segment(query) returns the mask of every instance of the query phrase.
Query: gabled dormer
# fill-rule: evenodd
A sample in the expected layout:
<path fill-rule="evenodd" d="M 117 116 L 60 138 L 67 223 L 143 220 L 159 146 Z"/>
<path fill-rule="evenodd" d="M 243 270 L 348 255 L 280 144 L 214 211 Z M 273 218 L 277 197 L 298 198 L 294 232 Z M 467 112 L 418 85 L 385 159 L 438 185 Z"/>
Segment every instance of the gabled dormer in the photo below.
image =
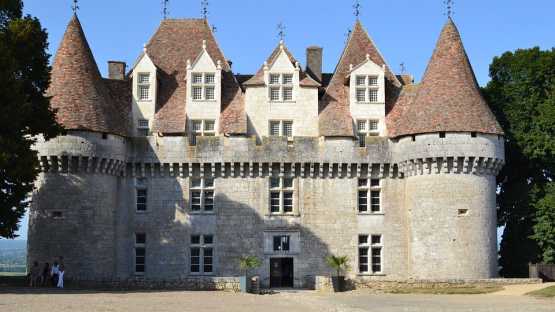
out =
<path fill-rule="evenodd" d="M 214 60 L 207 51 L 205 39 L 202 44 L 202 51 L 194 61 L 187 60 L 187 73 L 186 77 L 187 87 L 187 101 L 186 106 L 188 131 L 193 144 L 196 136 L 215 135 L 218 131 L 221 107 L 222 79 L 222 65 L 221 60 Z"/>
<path fill-rule="evenodd" d="M 279 52 L 272 64 L 264 63 L 264 80 L 267 90 L 267 98 L 269 102 L 295 102 L 296 100 L 299 86 L 300 76 L 300 68 L 298 62 L 293 63 L 285 51 L 283 42 L 280 42 Z"/>
<path fill-rule="evenodd" d="M 137 136 L 147 136 L 151 135 L 152 124 L 154 119 L 157 95 L 157 68 L 147 53 L 146 47 L 132 70 L 133 92 L 133 102 L 132 111 L 134 135 Z"/>

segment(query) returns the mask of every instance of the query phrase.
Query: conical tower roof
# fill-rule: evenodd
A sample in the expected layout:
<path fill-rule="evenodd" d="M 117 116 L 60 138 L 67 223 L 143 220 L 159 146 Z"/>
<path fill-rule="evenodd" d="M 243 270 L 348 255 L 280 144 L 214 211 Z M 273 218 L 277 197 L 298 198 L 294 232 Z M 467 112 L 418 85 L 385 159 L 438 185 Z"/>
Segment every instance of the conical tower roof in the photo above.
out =
<path fill-rule="evenodd" d="M 389 130 L 390 137 L 436 132 L 475 132 L 491 134 L 503 134 L 503 131 L 481 94 L 473 71 L 464 48 L 458 29 L 450 17 L 442 31 L 433 54 L 414 99 L 407 105 Z"/>
<path fill-rule="evenodd" d="M 116 107 L 111 105 L 112 101 L 107 88 L 101 76 L 78 18 L 74 15 L 68 25 L 55 58 L 52 69 L 51 84 L 47 92 L 51 99 L 51 106 L 57 110 L 57 119 L 67 130 L 85 130 L 109 133 L 125 136 L 127 123 L 120 110 Z"/>
<path fill-rule="evenodd" d="M 353 123 L 349 107 L 350 103 L 348 86 L 345 83 L 345 77 L 349 74 L 351 65 L 356 66 L 366 62 L 368 55 L 372 62 L 380 66 L 385 66 L 386 90 L 386 106 L 392 105 L 397 90 L 402 85 L 391 71 L 384 58 L 367 32 L 359 20 L 357 20 L 332 78 L 321 101 L 319 127 L 320 135 L 325 136 L 354 136 Z"/>

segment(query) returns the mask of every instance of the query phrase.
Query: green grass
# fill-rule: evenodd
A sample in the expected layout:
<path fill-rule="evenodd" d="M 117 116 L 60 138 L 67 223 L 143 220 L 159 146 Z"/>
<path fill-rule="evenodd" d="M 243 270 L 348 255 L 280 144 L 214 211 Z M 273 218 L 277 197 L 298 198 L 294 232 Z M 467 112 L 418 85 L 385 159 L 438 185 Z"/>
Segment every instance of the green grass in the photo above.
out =
<path fill-rule="evenodd" d="M 468 286 L 466 287 L 457 287 L 435 288 L 409 287 L 392 289 L 387 291 L 388 293 L 397 294 L 435 294 L 439 295 L 460 294 L 483 294 L 495 292 L 499 291 L 504 288 L 500 286 Z"/>
<path fill-rule="evenodd" d="M 555 296 L 555 286 L 552 286 L 545 288 L 527 293 L 526 295 L 537 297 L 554 298 Z"/>

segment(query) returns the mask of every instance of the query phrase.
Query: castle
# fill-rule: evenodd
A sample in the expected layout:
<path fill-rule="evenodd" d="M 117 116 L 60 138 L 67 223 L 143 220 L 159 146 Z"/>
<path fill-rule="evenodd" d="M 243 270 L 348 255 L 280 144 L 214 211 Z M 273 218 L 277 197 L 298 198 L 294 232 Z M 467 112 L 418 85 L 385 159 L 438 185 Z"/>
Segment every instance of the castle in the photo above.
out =
<path fill-rule="evenodd" d="M 109 62 L 109 78 L 101 77 L 77 16 L 72 16 L 53 63 L 52 82 L 48 92 L 60 123 L 68 130 L 63 136 L 36 144 L 42 170 L 32 197 L 28 249 L 28 261 L 50 261 L 62 255 L 69 279 L 95 282 L 169 281 L 194 287 L 223 286 L 244 274 L 239 267 L 239 257 L 251 255 L 262 259 L 262 265 L 251 273 L 259 275 L 263 287 L 313 287 L 317 277 L 331 274 L 323 258 L 331 254 L 349 256 L 348 278 L 358 281 L 422 279 L 426 280 L 491 278 L 497 276 L 496 201 L 496 176 L 504 163 L 504 132 L 483 99 L 457 29 L 451 18 L 446 22 L 421 83 L 415 84 L 408 74 L 395 75 L 358 19 L 333 74 L 322 72 L 322 47 L 308 47 L 304 68 L 281 41 L 254 75 L 235 75 L 205 19 L 164 19 L 129 71 L 123 62 Z"/>

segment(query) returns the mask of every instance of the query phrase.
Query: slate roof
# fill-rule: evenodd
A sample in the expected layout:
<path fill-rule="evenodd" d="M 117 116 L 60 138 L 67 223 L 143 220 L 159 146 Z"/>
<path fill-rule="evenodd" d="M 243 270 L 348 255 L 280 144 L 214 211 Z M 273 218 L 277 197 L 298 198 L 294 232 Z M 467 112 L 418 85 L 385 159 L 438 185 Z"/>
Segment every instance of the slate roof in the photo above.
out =
<path fill-rule="evenodd" d="M 350 103 L 348 87 L 345 82 L 345 77 L 350 71 L 350 65 L 356 66 L 359 65 L 367 60 L 366 56 L 369 55 L 371 61 L 380 66 L 385 65 L 386 91 L 386 107 L 391 107 L 396 100 L 401 87 L 401 84 L 392 72 L 374 43 L 358 19 L 348 41 L 331 80 L 328 85 L 320 102 L 319 113 L 319 131 L 321 136 L 354 136 L 353 122 L 349 107 Z"/>
<path fill-rule="evenodd" d="M 57 119 L 67 130 L 86 130 L 98 132 L 109 133 L 126 136 L 128 129 L 128 115 L 125 107 L 130 107 L 130 99 L 125 105 L 118 100 L 126 93 L 121 93 L 120 84 L 116 85 L 103 79 L 100 74 L 79 20 L 75 14 L 68 25 L 55 58 L 52 68 L 51 83 L 46 95 L 51 96 L 51 106 L 57 110 Z M 114 100 L 112 95 L 116 95 L 118 99 Z"/>
<path fill-rule="evenodd" d="M 186 132 L 186 103 L 187 91 L 185 78 L 186 78 L 187 59 L 194 61 L 201 53 L 203 40 L 206 40 L 207 52 L 215 62 L 221 61 L 222 69 L 222 103 L 220 123 L 220 132 L 224 134 L 246 134 L 247 125 L 243 95 L 230 67 L 216 41 L 208 23 L 205 19 L 168 19 L 162 21 L 160 26 L 146 46 L 146 52 L 158 69 L 159 85 L 154 125 L 154 131 L 169 134 L 181 134 Z"/>
<path fill-rule="evenodd" d="M 417 92 L 412 100 L 401 96 L 400 101 L 392 111 L 388 117 L 389 137 L 395 137 L 416 134 L 435 132 L 477 132 L 491 134 L 503 134 L 503 131 L 481 94 L 462 42 L 459 31 L 450 17 L 442 31 L 433 54 Z"/>
<path fill-rule="evenodd" d="M 275 48 L 266 61 L 266 62 L 270 68 L 278 57 L 282 48 L 285 53 L 294 67 L 298 63 L 300 64 L 294 57 L 292 54 L 281 41 L 280 44 Z M 264 65 L 262 65 L 254 76 L 248 80 L 243 83 L 244 86 L 261 86 L 265 85 L 264 78 Z M 301 69 L 299 73 L 299 82 L 300 86 L 305 87 L 318 87 L 321 85 Z"/>

